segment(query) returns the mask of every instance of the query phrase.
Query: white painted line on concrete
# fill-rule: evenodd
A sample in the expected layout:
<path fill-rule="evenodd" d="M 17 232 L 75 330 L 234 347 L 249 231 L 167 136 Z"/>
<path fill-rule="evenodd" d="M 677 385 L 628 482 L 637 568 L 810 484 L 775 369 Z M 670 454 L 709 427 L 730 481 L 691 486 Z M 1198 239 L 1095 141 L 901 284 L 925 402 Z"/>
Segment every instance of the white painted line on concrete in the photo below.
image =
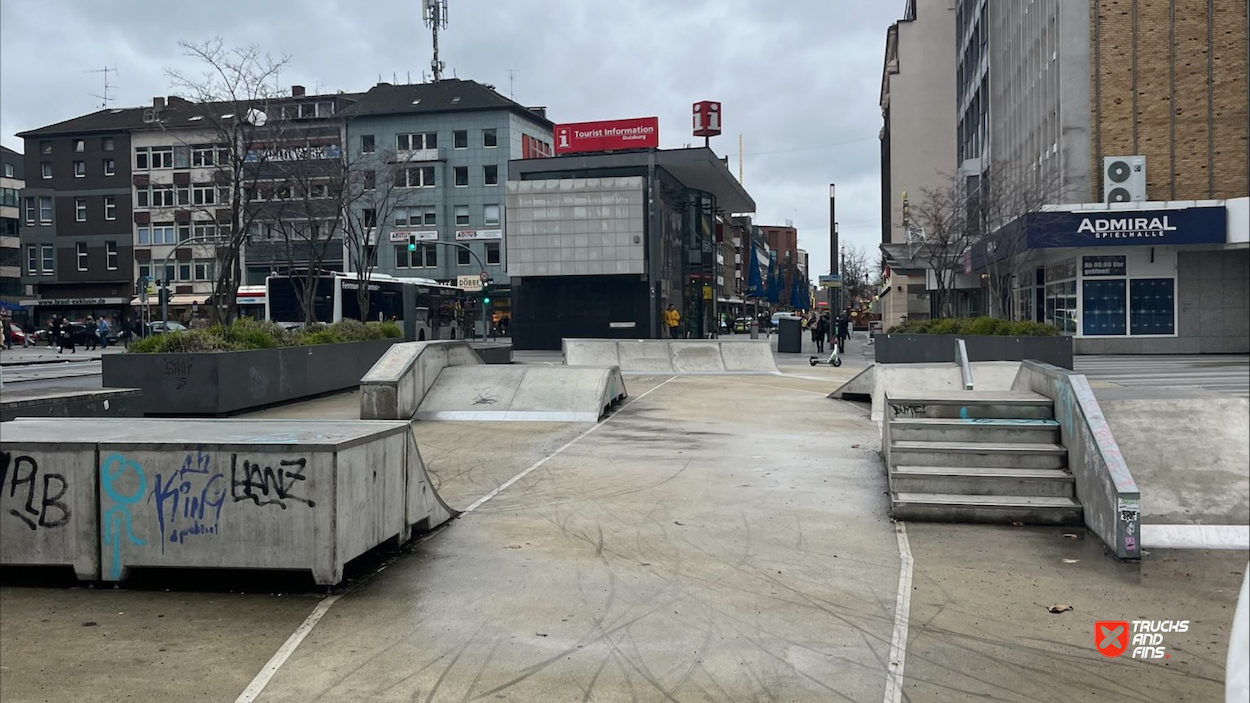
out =
<path fill-rule="evenodd" d="M 1245 550 L 1250 549 L 1250 525 L 1196 525 L 1174 524 L 1141 524 L 1141 544 L 1142 548 L 1205 549 L 1222 549 Z"/>
<path fill-rule="evenodd" d="M 896 522 L 895 526 L 900 558 L 900 570 L 898 590 L 896 602 L 894 627 L 891 642 L 888 673 L 883 703 L 900 703 L 902 698 L 909 620 L 910 596 L 912 584 L 913 561 L 904 522 Z"/>
<path fill-rule="evenodd" d="M 630 400 L 613 414 L 605 418 L 584 432 L 514 476 L 467 507 L 462 511 L 462 515 L 473 511 L 530 473 L 595 431 L 617 416 L 628 406 L 677 378 L 673 376 Z"/>
<path fill-rule="evenodd" d="M 235 699 L 235 703 L 252 703 L 262 692 L 271 679 L 328 610 L 341 596 L 337 594 L 329 596 L 318 604 L 311 613 L 271 658 L 243 692 Z"/>

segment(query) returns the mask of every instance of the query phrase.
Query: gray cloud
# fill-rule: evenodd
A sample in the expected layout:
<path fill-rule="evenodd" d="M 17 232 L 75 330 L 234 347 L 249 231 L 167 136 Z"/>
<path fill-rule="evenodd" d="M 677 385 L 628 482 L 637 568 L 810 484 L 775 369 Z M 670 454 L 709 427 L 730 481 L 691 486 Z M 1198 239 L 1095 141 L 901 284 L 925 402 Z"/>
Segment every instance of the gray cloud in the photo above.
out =
<path fill-rule="evenodd" d="M 440 38 L 449 73 L 495 85 L 505 95 L 511 89 L 520 103 L 546 106 L 556 122 L 659 115 L 662 147 L 699 142 L 689 134 L 691 103 L 706 98 L 723 102 L 725 133 L 711 144 L 738 171 L 738 133 L 744 135 L 745 185 L 757 202 L 759 223 L 779 224 L 788 219 L 800 228 L 800 245 L 811 253 L 813 275 L 829 270 L 828 183 L 838 185 L 838 218 L 843 242 L 873 251 L 880 237 L 879 212 L 878 99 L 885 30 L 901 13 L 903 0 L 788 0 L 779 3 L 756 0 L 450 0 L 449 28 Z M 85 71 L 116 65 L 116 106 L 138 106 L 170 91 L 165 68 L 193 71 L 198 67 L 182 56 L 176 42 L 222 36 L 232 45 L 254 44 L 292 59 L 280 80 L 320 91 L 365 90 L 380 78 L 419 81 L 429 69 L 430 42 L 415 0 L 216 0 L 212 3 L 154 5 L 136 0 L 4 0 L 0 5 L 0 141 L 15 149 L 23 146 L 13 134 L 98 109 L 103 76 Z"/>

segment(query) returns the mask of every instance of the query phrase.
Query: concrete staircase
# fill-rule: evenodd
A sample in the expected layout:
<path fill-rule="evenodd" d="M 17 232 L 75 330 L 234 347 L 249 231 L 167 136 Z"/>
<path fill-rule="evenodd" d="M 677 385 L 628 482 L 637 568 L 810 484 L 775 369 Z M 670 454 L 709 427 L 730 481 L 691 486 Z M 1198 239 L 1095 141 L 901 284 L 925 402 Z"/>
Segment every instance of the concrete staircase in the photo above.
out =
<path fill-rule="evenodd" d="M 1082 506 L 1076 501 L 1073 478 L 1067 469 L 1067 449 L 1060 444 L 1060 431 L 1050 398 L 1030 392 L 933 391 L 914 395 L 886 395 L 883 441 L 889 477 L 893 515 L 897 520 L 1065 525 L 1082 523 Z"/>

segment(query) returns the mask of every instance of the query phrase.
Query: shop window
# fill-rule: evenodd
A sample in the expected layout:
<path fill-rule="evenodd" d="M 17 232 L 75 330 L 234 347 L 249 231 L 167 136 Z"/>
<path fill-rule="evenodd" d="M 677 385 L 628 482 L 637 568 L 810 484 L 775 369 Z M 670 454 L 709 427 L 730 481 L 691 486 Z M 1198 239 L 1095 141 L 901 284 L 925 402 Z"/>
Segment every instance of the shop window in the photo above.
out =
<path fill-rule="evenodd" d="M 1126 318 L 1127 306 L 1125 281 L 1121 279 L 1110 280 L 1086 279 L 1082 283 L 1083 315 L 1081 321 L 1082 333 L 1087 336 L 1117 336 L 1126 334 Z"/>
<path fill-rule="evenodd" d="M 1130 331 L 1132 335 L 1170 335 L 1175 333 L 1175 303 L 1174 296 L 1175 280 L 1170 278 L 1131 280 L 1129 284 L 1130 322 Z"/>

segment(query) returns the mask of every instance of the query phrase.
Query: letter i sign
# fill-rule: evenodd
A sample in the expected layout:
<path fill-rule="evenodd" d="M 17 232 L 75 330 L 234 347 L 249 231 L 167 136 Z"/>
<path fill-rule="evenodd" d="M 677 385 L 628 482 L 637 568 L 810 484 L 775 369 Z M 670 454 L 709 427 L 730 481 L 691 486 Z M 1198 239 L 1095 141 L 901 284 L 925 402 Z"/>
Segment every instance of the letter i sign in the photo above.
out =
<path fill-rule="evenodd" d="M 1110 658 L 1118 657 L 1127 649 L 1129 641 L 1129 623 L 1125 621 L 1097 621 L 1095 625 L 1095 644 L 1100 654 Z"/>

